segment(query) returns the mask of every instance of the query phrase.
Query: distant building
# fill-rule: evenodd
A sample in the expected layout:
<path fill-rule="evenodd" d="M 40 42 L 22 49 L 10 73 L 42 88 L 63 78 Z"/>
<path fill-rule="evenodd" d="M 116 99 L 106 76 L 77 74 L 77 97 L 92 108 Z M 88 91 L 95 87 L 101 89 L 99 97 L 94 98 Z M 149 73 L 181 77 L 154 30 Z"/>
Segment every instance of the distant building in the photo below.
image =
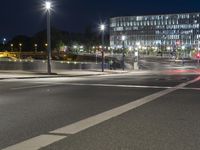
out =
<path fill-rule="evenodd" d="M 158 49 L 163 48 L 170 50 L 174 49 L 178 47 L 191 48 L 198 48 L 198 38 L 200 41 L 200 13 L 184 13 L 182 14 L 172 14 L 158 15 L 138 16 L 116 17 L 110 19 L 110 46 L 113 48 L 121 48 L 123 44 L 122 43 L 121 36 L 124 35 L 126 36 L 125 45 L 127 47 L 137 47 L 138 43 L 142 46 L 147 47 L 153 47 Z"/>

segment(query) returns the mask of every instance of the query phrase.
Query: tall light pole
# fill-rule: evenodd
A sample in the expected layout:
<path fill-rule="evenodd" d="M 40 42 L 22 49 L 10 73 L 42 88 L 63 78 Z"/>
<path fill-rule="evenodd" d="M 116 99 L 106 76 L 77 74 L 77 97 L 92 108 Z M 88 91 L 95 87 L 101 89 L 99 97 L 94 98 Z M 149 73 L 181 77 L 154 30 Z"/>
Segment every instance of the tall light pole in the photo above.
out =
<path fill-rule="evenodd" d="M 20 47 L 19 55 L 20 60 L 21 59 L 22 47 L 22 43 L 19 43 L 19 49 Z"/>
<path fill-rule="evenodd" d="M 132 65 L 134 69 L 134 57 L 135 57 L 133 53 L 133 47 L 132 46 L 128 46 L 130 47 L 128 48 L 130 56 L 132 60 Z"/>
<path fill-rule="evenodd" d="M 37 49 L 38 45 L 36 44 L 34 44 L 35 49 L 35 53 L 37 53 Z"/>
<path fill-rule="evenodd" d="M 75 45 L 73 47 L 75 54 L 78 54 L 78 47 L 79 46 Z"/>
<path fill-rule="evenodd" d="M 5 50 L 5 46 L 7 39 L 5 38 L 3 38 L 3 47 Z"/>
<path fill-rule="evenodd" d="M 47 45 L 48 43 L 47 48 L 48 53 L 47 60 L 48 58 L 47 63 L 47 67 L 48 73 L 50 76 L 51 72 L 51 31 L 50 18 L 51 12 L 50 14 L 52 5 L 50 1 L 46 1 L 45 3 L 45 7 L 47 12 Z"/>
<path fill-rule="evenodd" d="M 200 41 L 198 37 L 198 48 L 197 53 L 198 65 L 199 67 L 200 61 Z"/>
<path fill-rule="evenodd" d="M 140 42 L 138 42 L 136 43 L 137 47 L 137 62 L 139 62 L 139 50 L 141 49 L 141 45 Z"/>
<path fill-rule="evenodd" d="M 6 38 L 3 38 L 3 45 L 7 44 L 6 43 Z"/>
<path fill-rule="evenodd" d="M 12 44 L 10 44 L 12 53 L 14 49 L 13 50 L 14 45 Z"/>
<path fill-rule="evenodd" d="M 102 72 L 104 72 L 104 66 L 105 62 L 104 55 L 104 37 L 105 29 L 105 25 L 103 24 L 100 25 L 100 30 L 102 34 Z"/>
<path fill-rule="evenodd" d="M 136 43 L 137 48 L 137 52 L 135 54 L 137 58 L 137 66 L 139 69 L 139 61 L 140 55 L 141 43 L 139 42 Z"/>
<path fill-rule="evenodd" d="M 122 69 L 125 70 L 125 44 L 126 36 L 122 35 L 122 40 L 123 50 L 122 63 Z"/>
<path fill-rule="evenodd" d="M 185 47 L 184 45 L 181 47 L 182 51 L 182 64 L 184 64 L 185 51 Z"/>

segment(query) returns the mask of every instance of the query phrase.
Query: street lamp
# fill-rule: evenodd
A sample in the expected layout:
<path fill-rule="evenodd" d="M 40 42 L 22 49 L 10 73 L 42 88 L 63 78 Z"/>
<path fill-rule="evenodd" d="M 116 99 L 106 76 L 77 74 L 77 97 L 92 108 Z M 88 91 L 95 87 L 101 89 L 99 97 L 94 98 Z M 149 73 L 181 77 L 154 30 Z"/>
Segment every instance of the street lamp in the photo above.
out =
<path fill-rule="evenodd" d="M 75 49 L 77 49 L 77 46 L 75 45 L 72 47 Z"/>
<path fill-rule="evenodd" d="M 35 52 L 36 54 L 37 50 L 38 45 L 36 44 L 34 44 L 35 50 Z"/>
<path fill-rule="evenodd" d="M 170 51 L 171 49 L 172 48 L 168 46 L 167 49 L 167 51 Z"/>
<path fill-rule="evenodd" d="M 102 34 L 102 72 L 104 72 L 104 61 L 105 63 L 104 56 L 104 37 L 105 29 L 105 25 L 103 24 L 100 25 L 100 30 Z"/>
<path fill-rule="evenodd" d="M 13 51 L 13 49 L 14 45 L 12 44 L 10 44 L 11 48 L 11 51 Z"/>
<path fill-rule="evenodd" d="M 121 39 L 122 37 L 123 50 L 122 63 L 122 69 L 125 70 L 125 44 L 126 36 L 122 35 Z"/>
<path fill-rule="evenodd" d="M 81 49 L 83 49 L 85 47 L 81 45 L 80 48 Z"/>
<path fill-rule="evenodd" d="M 5 50 L 5 46 L 7 39 L 5 38 L 3 38 L 3 47 Z"/>
<path fill-rule="evenodd" d="M 46 10 L 50 10 L 51 8 L 51 2 L 50 1 L 46 1 L 45 4 Z"/>
<path fill-rule="evenodd" d="M 200 64 L 200 41 L 198 37 L 198 48 L 197 53 L 198 65 Z"/>
<path fill-rule="evenodd" d="M 20 51 L 21 53 L 22 49 L 22 43 L 19 43 Z"/>
<path fill-rule="evenodd" d="M 80 47 L 80 51 L 79 49 L 80 52 L 84 52 L 84 46 L 82 44 Z"/>
<path fill-rule="evenodd" d="M 136 53 L 137 57 L 137 62 L 139 63 L 139 49 L 141 49 L 141 45 L 140 42 L 138 42 L 136 43 L 137 47 L 137 55 Z M 140 64 L 138 64 L 138 65 L 139 65 Z"/>
<path fill-rule="evenodd" d="M 73 48 L 76 54 L 78 54 L 78 46 L 74 45 Z"/>
<path fill-rule="evenodd" d="M 184 64 L 185 51 L 185 47 L 184 45 L 181 47 L 182 51 L 182 64 Z"/>
<path fill-rule="evenodd" d="M 19 43 L 19 50 L 20 48 L 19 53 L 19 58 L 21 59 L 22 46 L 22 43 Z"/>
<path fill-rule="evenodd" d="M 52 5 L 50 1 L 46 1 L 45 3 L 45 7 L 47 12 L 47 43 L 48 43 L 47 47 L 48 55 L 47 60 L 48 58 L 47 62 L 47 66 L 49 76 L 51 73 L 51 27 L 50 22 L 51 24 L 50 19 L 50 14 Z"/>
<path fill-rule="evenodd" d="M 4 46 L 7 40 L 6 38 L 3 38 L 3 44 Z"/>

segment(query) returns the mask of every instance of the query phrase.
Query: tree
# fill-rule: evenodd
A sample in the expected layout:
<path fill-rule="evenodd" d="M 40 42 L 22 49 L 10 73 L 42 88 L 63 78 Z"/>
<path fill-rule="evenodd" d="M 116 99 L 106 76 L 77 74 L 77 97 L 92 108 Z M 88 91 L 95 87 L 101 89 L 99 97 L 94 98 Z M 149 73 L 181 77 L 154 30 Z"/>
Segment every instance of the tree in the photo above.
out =
<path fill-rule="evenodd" d="M 95 45 L 100 45 L 101 43 L 101 35 L 94 31 L 93 32 L 92 26 L 87 26 L 84 33 L 79 33 L 63 31 L 53 27 L 52 28 L 51 32 L 52 50 L 59 50 L 59 49 L 61 45 L 65 45 L 69 47 L 71 46 L 72 47 L 74 43 L 77 43 L 77 45 L 83 45 L 85 48 L 85 50 L 89 51 L 89 47 L 90 48 Z M 45 45 L 47 42 L 47 35 L 46 30 L 42 30 L 34 35 L 35 36 L 30 37 L 22 35 L 19 35 L 15 37 L 8 43 L 7 47 L 10 48 L 10 46 L 11 42 L 14 46 L 14 50 L 18 50 L 19 48 L 19 43 L 22 43 L 22 51 L 34 51 L 35 49 L 34 45 L 37 44 L 37 47 L 38 51 L 46 51 L 46 47 Z M 107 33 L 105 36 L 105 41 L 107 45 L 109 41 L 109 36 Z"/>

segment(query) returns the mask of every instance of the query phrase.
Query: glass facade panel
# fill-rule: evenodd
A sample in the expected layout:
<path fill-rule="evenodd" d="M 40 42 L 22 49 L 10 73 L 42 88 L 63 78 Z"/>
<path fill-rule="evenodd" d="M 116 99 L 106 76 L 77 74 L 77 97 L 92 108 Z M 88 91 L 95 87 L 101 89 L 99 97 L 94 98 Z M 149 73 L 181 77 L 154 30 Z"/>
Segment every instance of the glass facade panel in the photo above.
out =
<path fill-rule="evenodd" d="M 140 16 L 120 17 L 110 18 L 110 46 L 113 48 L 121 47 L 122 45 L 121 36 L 124 35 L 127 37 L 126 40 L 127 46 L 135 46 L 138 41 L 144 45 L 142 46 L 167 46 L 165 47 L 171 46 L 171 47 L 175 46 L 179 43 L 186 45 L 184 46 L 195 48 L 196 44 L 200 37 L 200 13 L 188 13 L 186 14 L 176 14 L 158 15 Z"/>

